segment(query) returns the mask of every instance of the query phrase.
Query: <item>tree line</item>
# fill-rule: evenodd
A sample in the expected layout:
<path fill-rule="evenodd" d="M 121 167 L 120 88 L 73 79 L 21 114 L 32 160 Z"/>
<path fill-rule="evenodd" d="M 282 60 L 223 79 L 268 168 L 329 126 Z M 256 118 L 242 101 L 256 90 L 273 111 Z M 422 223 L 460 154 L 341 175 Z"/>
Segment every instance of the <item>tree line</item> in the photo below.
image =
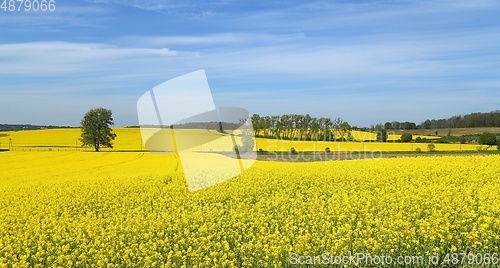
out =
<path fill-rule="evenodd" d="M 407 121 L 405 122 L 394 121 L 383 124 L 372 125 L 370 129 L 372 130 L 377 129 L 428 129 L 451 128 L 464 128 L 487 127 L 500 127 L 500 110 L 490 112 L 486 113 L 480 113 L 480 112 L 463 115 L 458 115 L 445 119 L 428 119 L 417 125 L 416 123 Z"/>
<path fill-rule="evenodd" d="M 258 114 L 252 114 L 251 119 L 255 137 L 287 139 L 310 140 L 337 141 L 346 141 L 354 139 L 351 133 L 352 128 L 349 123 L 339 118 L 332 119 L 325 117 L 318 118 L 312 117 L 308 114 L 304 115 L 296 114 L 288 114 L 268 116 L 261 116 Z"/>
<path fill-rule="evenodd" d="M 429 120 L 422 122 L 421 127 L 425 129 L 438 128 L 463 128 L 486 127 L 500 127 L 500 110 L 490 112 L 486 113 L 473 113 L 465 115 L 461 115 L 453 116 L 447 119 Z"/>
<path fill-rule="evenodd" d="M 0 131 L 10 131 L 29 130 L 36 130 L 49 129 L 68 128 L 72 128 L 74 127 L 67 126 L 41 125 L 21 124 L 0 124 Z"/>

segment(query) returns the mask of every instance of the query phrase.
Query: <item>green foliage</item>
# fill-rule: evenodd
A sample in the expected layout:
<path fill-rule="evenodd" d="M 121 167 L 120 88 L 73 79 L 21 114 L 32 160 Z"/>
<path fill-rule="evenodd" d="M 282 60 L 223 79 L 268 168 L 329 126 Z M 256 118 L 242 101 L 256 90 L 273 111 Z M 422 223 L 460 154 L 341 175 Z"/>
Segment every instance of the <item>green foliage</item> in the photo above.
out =
<path fill-rule="evenodd" d="M 425 120 L 420 127 L 423 129 L 451 128 L 464 128 L 487 127 L 500 127 L 500 110 L 486 113 L 472 113 L 470 114 L 453 116 L 449 118 L 445 119 L 446 118 L 435 120 L 436 119 L 430 120 L 429 119 Z"/>
<path fill-rule="evenodd" d="M 293 147 L 291 147 L 290 152 L 290 153 L 295 154 L 297 154 L 297 152 L 295 148 Z"/>
<path fill-rule="evenodd" d="M 422 152 L 422 151 L 418 146 L 415 151 L 419 153 Z"/>
<path fill-rule="evenodd" d="M 496 134 L 491 133 L 487 132 L 484 132 L 479 138 L 479 143 L 483 145 L 497 145 L 497 143 Z"/>
<path fill-rule="evenodd" d="M 330 153 L 330 151 L 331 151 L 329 147 L 326 147 L 325 150 L 326 153 Z"/>
<path fill-rule="evenodd" d="M 497 139 L 497 150 L 500 150 L 500 139 Z"/>
<path fill-rule="evenodd" d="M 421 143 L 422 142 L 422 138 L 421 137 L 417 137 L 415 140 L 416 143 Z"/>
<path fill-rule="evenodd" d="M 388 137 L 387 130 L 385 129 L 380 129 L 377 133 L 377 141 L 383 142 L 387 142 Z"/>
<path fill-rule="evenodd" d="M 252 137 L 251 133 L 244 133 L 241 139 L 242 143 L 241 150 L 243 152 L 248 152 L 253 151 L 254 145 L 255 147 L 255 142 L 253 138 Z"/>
<path fill-rule="evenodd" d="M 476 146 L 476 150 L 479 151 L 485 151 L 489 148 L 488 147 L 480 145 L 478 146 Z"/>
<path fill-rule="evenodd" d="M 433 152 L 436 151 L 436 148 L 434 143 L 429 143 L 427 147 L 427 148 L 429 152 Z"/>
<path fill-rule="evenodd" d="M 466 142 L 466 138 L 463 136 L 460 137 L 460 142 L 461 144 L 465 144 Z"/>
<path fill-rule="evenodd" d="M 413 137 L 412 134 L 408 133 L 403 133 L 401 136 L 400 140 L 402 141 L 400 142 L 408 142 L 412 141 Z"/>
<path fill-rule="evenodd" d="M 109 148 L 113 148 L 113 141 L 116 137 L 116 134 L 112 132 L 111 126 L 114 124 L 111 110 L 106 109 L 101 107 L 102 108 L 96 108 L 89 110 L 81 121 L 81 131 L 82 131 L 80 139 L 82 146 L 86 146 L 93 147 L 97 153 L 101 148 L 105 147 Z"/>
<path fill-rule="evenodd" d="M 259 116 L 258 114 L 254 114 L 250 117 L 252 124 L 255 137 L 273 138 L 285 140 L 319 141 L 348 141 L 351 137 L 352 128 L 348 122 L 346 122 L 339 118 L 332 119 L 330 118 L 318 118 L 312 117 L 308 114 L 303 115 L 297 114 L 289 114 L 269 116 Z"/>

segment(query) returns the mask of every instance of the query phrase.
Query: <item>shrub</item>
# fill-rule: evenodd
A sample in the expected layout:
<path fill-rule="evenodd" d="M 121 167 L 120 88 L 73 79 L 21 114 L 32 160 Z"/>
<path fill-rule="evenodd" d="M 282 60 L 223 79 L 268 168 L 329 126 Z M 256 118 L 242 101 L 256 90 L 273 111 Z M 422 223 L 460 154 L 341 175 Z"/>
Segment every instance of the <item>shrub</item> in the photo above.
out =
<path fill-rule="evenodd" d="M 401 142 L 410 142 L 413 138 L 412 134 L 408 133 L 403 133 L 401 136 Z"/>
<path fill-rule="evenodd" d="M 491 133 L 487 132 L 482 133 L 479 138 L 479 143 L 483 145 L 497 145 L 496 134 Z"/>
<path fill-rule="evenodd" d="M 421 149 L 417 147 L 415 151 L 419 153 L 423 151 Z"/>
<path fill-rule="evenodd" d="M 497 142 L 497 150 L 500 150 L 500 139 L 498 139 Z"/>
<path fill-rule="evenodd" d="M 435 144 L 433 143 L 429 143 L 427 147 L 428 151 L 432 152 L 436 151 Z"/>
<path fill-rule="evenodd" d="M 293 146 L 290 150 L 290 153 L 295 154 L 297 154 L 297 152 L 295 148 Z"/>
<path fill-rule="evenodd" d="M 326 147 L 325 150 L 326 153 L 330 153 L 330 148 L 328 147 Z"/>
<path fill-rule="evenodd" d="M 417 137 L 415 140 L 416 143 L 421 143 L 422 142 L 422 138 L 421 137 Z"/>

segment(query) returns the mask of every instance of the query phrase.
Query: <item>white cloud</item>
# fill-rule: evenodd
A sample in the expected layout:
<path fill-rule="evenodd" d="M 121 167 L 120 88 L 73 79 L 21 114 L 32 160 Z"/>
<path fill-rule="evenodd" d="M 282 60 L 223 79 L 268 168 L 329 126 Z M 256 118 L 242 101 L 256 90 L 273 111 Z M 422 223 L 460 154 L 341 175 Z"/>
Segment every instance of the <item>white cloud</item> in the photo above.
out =
<path fill-rule="evenodd" d="M 156 47 L 166 45 L 208 45 L 231 44 L 247 45 L 250 43 L 256 43 L 263 44 L 283 42 L 288 42 L 300 40 L 306 38 L 305 34 L 301 33 L 291 34 L 275 34 L 249 33 L 231 32 L 229 33 L 222 33 L 206 35 L 184 35 L 162 36 L 133 36 L 121 37 L 115 40 L 116 42 L 138 46 Z"/>
<path fill-rule="evenodd" d="M 81 73 L 96 72 L 107 70 L 111 67 L 127 61 L 133 61 L 140 62 L 148 59 L 153 60 L 157 60 L 163 56 L 174 56 L 178 54 L 177 52 L 166 48 L 161 49 L 141 48 L 124 48 L 98 43 L 79 43 L 57 42 L 32 42 L 28 43 L 8 44 L 0 44 L 0 57 L 7 58 L 0 63 L 0 74 L 10 74 L 36 76 L 53 75 L 58 75 L 77 72 Z"/>

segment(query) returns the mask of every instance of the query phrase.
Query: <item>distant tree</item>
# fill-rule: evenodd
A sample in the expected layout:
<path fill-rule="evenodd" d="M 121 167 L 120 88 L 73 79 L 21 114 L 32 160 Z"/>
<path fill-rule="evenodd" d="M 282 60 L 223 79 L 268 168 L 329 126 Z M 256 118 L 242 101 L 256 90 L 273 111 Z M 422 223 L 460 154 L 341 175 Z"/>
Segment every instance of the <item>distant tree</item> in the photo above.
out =
<path fill-rule="evenodd" d="M 380 129 L 379 131 L 378 129 L 376 140 L 377 138 L 377 141 L 383 142 L 387 142 L 388 138 L 387 130 L 385 129 Z"/>
<path fill-rule="evenodd" d="M 401 136 L 401 142 L 408 142 L 412 141 L 413 138 L 411 133 L 403 133 Z"/>
<path fill-rule="evenodd" d="M 479 143 L 483 145 L 497 145 L 496 134 L 491 133 L 487 132 L 482 133 L 479 138 Z"/>
<path fill-rule="evenodd" d="M 82 146 L 86 146 L 93 147 L 97 153 L 102 147 L 113 148 L 113 141 L 116 137 L 116 134 L 112 132 L 111 126 L 114 125 L 112 114 L 111 110 L 106 109 L 101 107 L 102 108 L 96 108 L 89 110 L 81 121 L 81 135 L 80 139 Z"/>
<path fill-rule="evenodd" d="M 384 125 L 384 129 L 393 129 L 393 124 L 392 126 L 391 122 L 386 122 Z"/>
<path fill-rule="evenodd" d="M 435 144 L 433 143 L 429 143 L 427 147 L 428 149 L 428 151 L 432 152 L 436 151 Z"/>
<path fill-rule="evenodd" d="M 352 129 L 348 122 L 344 121 L 343 120 L 339 127 L 340 133 L 340 137 L 342 141 L 347 141 L 351 135 Z"/>
<path fill-rule="evenodd" d="M 431 127 L 431 122 L 430 120 L 426 120 L 426 121 L 422 123 L 422 128 L 425 129 L 430 129 Z"/>
<path fill-rule="evenodd" d="M 421 137 L 417 137 L 415 140 L 416 143 L 421 143 L 422 142 L 422 138 Z"/>
<path fill-rule="evenodd" d="M 401 125 L 402 124 L 398 121 L 394 121 L 390 124 L 392 124 L 392 129 L 396 130 L 399 129 L 400 129 Z"/>
<path fill-rule="evenodd" d="M 465 144 L 466 142 L 466 138 L 463 136 L 460 137 L 460 142 L 461 144 Z"/>
<path fill-rule="evenodd" d="M 263 127 L 263 125 L 261 117 L 257 114 L 253 114 L 251 118 L 252 123 L 253 127 L 254 135 L 256 137 L 258 137 Z"/>
<path fill-rule="evenodd" d="M 250 133 L 244 133 L 241 139 L 242 144 L 241 149 L 242 152 L 248 152 L 253 151 L 255 144 L 255 142 L 251 135 L 248 134 Z"/>
<path fill-rule="evenodd" d="M 244 119 L 244 118 L 240 119 L 240 122 L 242 134 L 241 140 L 242 144 L 241 146 L 235 145 L 234 149 L 237 153 L 241 152 L 241 153 L 254 151 L 255 143 L 253 136 L 255 134 L 253 131 L 252 127 L 255 117 L 255 113 L 251 118 Z"/>

